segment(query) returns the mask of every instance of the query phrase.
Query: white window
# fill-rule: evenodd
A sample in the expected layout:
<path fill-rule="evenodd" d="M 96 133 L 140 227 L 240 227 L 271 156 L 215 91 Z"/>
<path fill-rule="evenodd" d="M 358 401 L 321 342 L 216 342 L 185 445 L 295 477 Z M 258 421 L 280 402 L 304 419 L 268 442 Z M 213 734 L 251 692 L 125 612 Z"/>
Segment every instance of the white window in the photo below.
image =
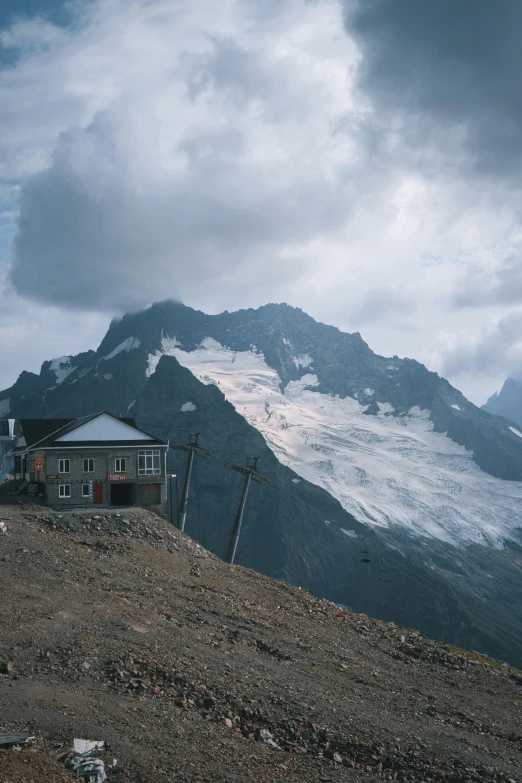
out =
<path fill-rule="evenodd" d="M 71 496 L 71 486 L 68 484 L 62 484 L 64 485 L 59 485 L 59 497 L 62 498 L 70 498 Z"/>
<path fill-rule="evenodd" d="M 138 472 L 140 475 L 153 474 L 158 474 L 161 472 L 160 463 L 160 450 L 140 450 L 138 454 Z"/>
<path fill-rule="evenodd" d="M 90 497 L 90 485 L 88 484 L 83 484 L 82 487 L 82 497 L 87 498 L 85 497 Z"/>
<path fill-rule="evenodd" d="M 90 458 L 88 459 L 84 459 L 83 462 L 83 472 L 94 472 L 94 459 Z"/>
<path fill-rule="evenodd" d="M 126 458 L 116 458 L 115 461 L 115 472 L 118 473 L 125 473 L 126 471 Z"/>
<path fill-rule="evenodd" d="M 59 474 L 71 473 L 70 472 L 70 460 L 68 459 L 60 459 L 59 462 L 59 471 L 58 469 Z"/>

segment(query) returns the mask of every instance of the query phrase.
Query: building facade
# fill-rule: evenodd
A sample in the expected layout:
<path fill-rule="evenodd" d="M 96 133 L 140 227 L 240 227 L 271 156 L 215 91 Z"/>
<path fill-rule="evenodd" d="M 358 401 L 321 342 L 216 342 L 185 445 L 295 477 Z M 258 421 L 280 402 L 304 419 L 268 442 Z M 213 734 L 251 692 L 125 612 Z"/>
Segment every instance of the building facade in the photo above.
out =
<path fill-rule="evenodd" d="M 165 460 L 167 444 L 138 428 L 132 419 L 115 417 L 105 412 L 75 420 L 23 419 L 18 423 L 15 441 L 15 477 L 26 480 L 29 494 L 37 495 L 51 507 L 113 507 L 134 505 L 151 508 L 163 514 L 165 509 Z"/>

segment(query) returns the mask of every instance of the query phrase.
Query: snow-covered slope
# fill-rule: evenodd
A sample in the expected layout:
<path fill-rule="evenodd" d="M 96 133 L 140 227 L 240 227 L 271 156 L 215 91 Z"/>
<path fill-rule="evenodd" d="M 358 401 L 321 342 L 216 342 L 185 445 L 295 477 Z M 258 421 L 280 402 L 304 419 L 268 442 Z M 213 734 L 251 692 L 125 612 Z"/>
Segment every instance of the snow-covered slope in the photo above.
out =
<path fill-rule="evenodd" d="M 519 516 L 514 511 L 522 502 L 522 483 L 504 481 L 485 474 L 473 461 L 471 453 L 441 433 L 434 432 L 428 413 L 416 407 L 400 417 L 393 416 L 393 406 L 380 402 L 378 415 L 365 415 L 366 405 L 351 397 L 342 398 L 318 392 L 315 388 L 318 384 L 311 361 L 300 362 L 309 372 L 296 381 L 291 381 L 283 388 L 278 373 L 268 366 L 262 354 L 254 350 L 238 352 L 227 349 L 211 338 L 205 339 L 195 351 L 184 351 L 175 338 L 164 338 L 161 348 L 149 356 L 148 375 L 152 374 L 161 356 L 165 354 L 173 356 L 202 382 L 217 384 L 226 397 L 245 418 L 262 433 L 280 460 L 304 478 L 324 488 L 360 521 L 380 526 L 400 525 L 418 534 L 450 543 L 472 542 L 501 548 L 506 537 L 518 540 Z"/>

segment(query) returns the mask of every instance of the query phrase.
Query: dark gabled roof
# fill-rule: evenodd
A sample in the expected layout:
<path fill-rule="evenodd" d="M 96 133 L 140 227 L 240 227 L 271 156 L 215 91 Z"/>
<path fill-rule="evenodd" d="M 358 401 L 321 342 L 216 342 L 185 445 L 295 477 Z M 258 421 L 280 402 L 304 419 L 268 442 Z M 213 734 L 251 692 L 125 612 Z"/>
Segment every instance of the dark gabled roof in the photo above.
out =
<path fill-rule="evenodd" d="M 140 443 L 144 445 L 157 444 L 166 445 L 163 441 L 138 428 L 134 419 L 129 417 L 117 417 L 105 411 L 74 419 L 20 419 L 20 426 L 26 441 L 26 446 L 18 448 L 14 451 L 24 451 L 34 447 L 43 448 L 50 447 L 59 438 L 101 415 L 106 414 L 134 428 L 150 437 L 148 441 L 143 440 L 139 442 L 125 441 L 98 442 L 94 441 L 68 441 L 67 443 L 70 447 L 79 446 L 114 445 L 136 445 Z M 66 444 L 59 444 L 62 448 L 66 448 Z"/>
<path fill-rule="evenodd" d="M 76 420 L 72 419 L 20 419 L 20 427 L 25 439 L 27 448 L 57 432 Z"/>

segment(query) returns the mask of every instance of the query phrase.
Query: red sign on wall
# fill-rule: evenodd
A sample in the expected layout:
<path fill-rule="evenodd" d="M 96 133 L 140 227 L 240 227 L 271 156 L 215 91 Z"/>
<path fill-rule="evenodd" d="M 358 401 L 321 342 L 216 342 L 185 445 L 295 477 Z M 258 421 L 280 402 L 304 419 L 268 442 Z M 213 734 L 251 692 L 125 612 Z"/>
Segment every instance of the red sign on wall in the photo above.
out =
<path fill-rule="evenodd" d="M 108 477 L 108 481 L 111 482 L 119 482 L 126 481 L 126 473 L 118 473 L 114 474 L 109 474 Z"/>
<path fill-rule="evenodd" d="M 36 472 L 43 471 L 44 467 L 44 453 L 42 452 L 37 452 L 35 453 L 34 462 L 34 469 Z"/>

